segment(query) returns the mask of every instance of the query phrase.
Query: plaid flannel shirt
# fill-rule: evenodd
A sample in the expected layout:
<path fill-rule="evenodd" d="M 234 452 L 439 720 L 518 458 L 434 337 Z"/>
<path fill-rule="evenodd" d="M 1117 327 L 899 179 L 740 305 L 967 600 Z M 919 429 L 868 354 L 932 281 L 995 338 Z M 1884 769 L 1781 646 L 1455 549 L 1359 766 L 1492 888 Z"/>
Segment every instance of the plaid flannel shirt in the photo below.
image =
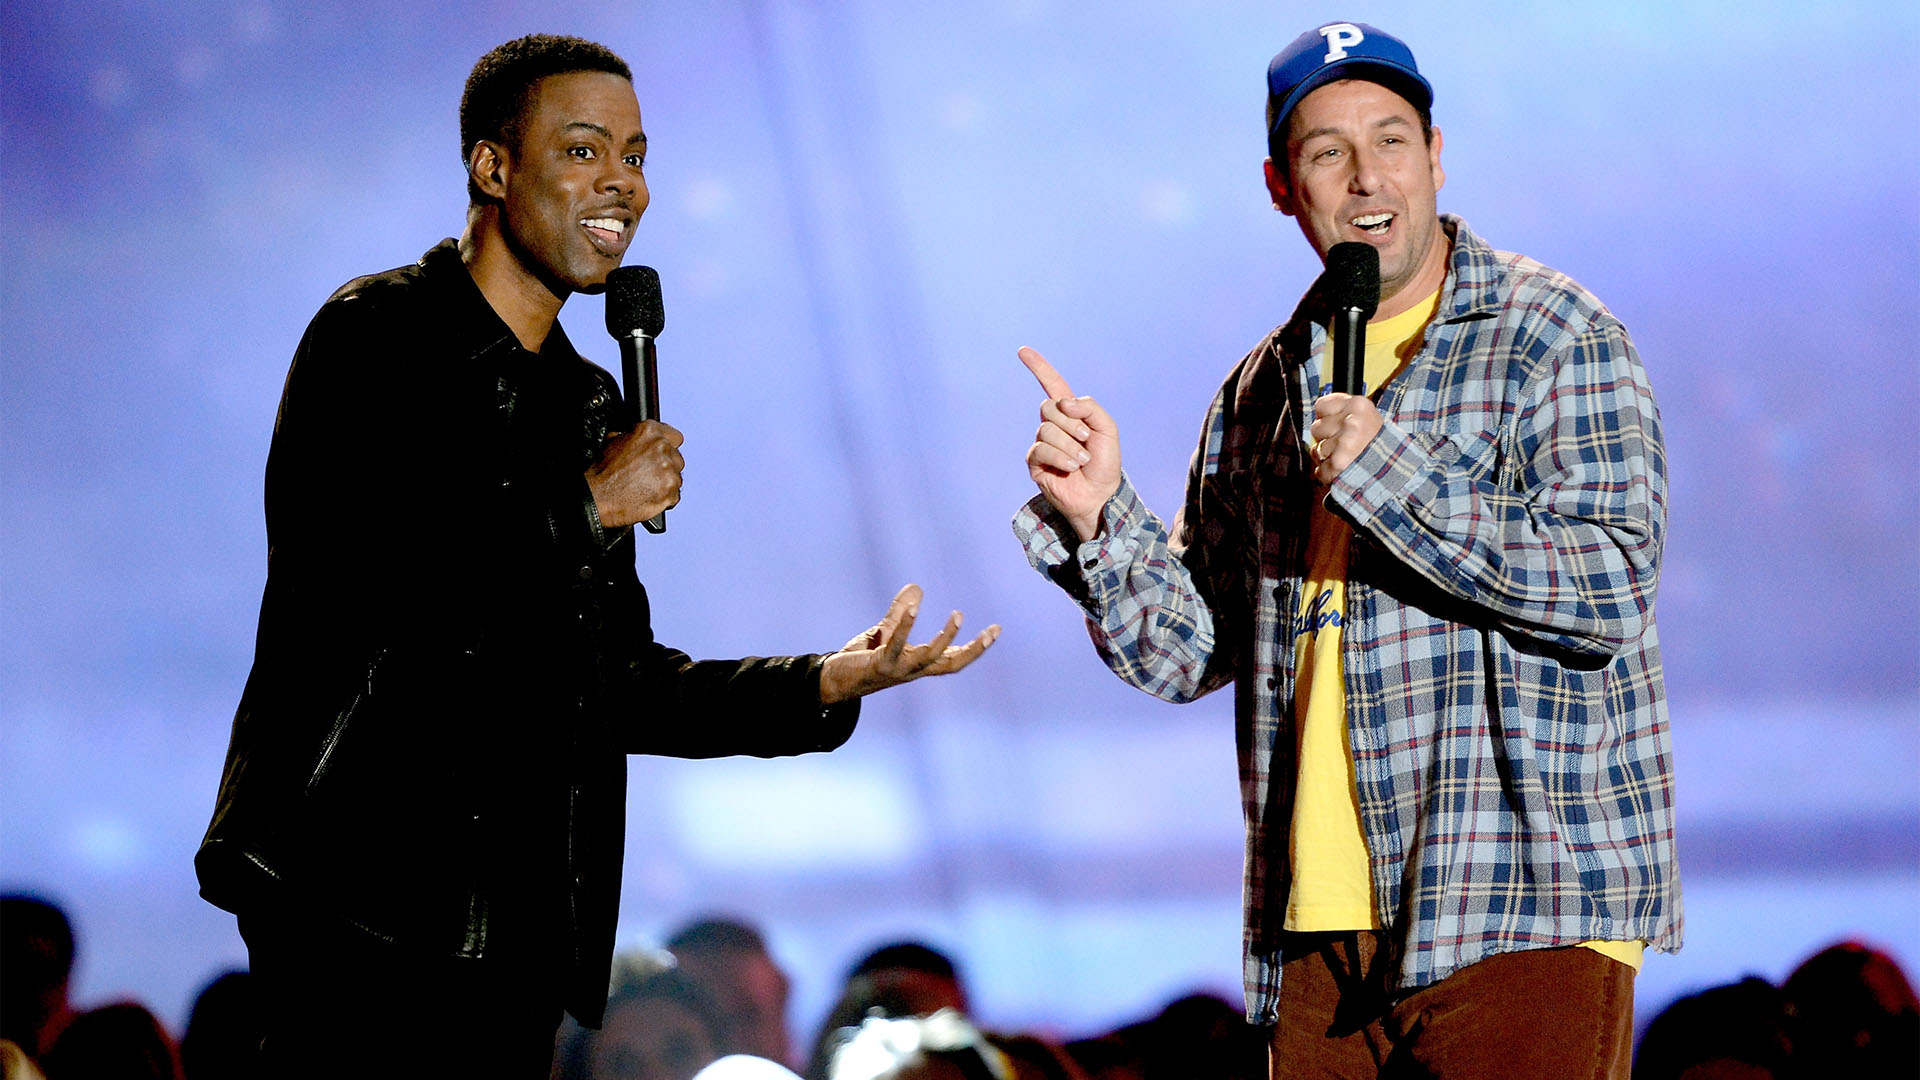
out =
<path fill-rule="evenodd" d="M 1379 394 L 1382 430 L 1323 494 L 1356 527 L 1348 573 L 1343 658 L 1358 802 L 1370 856 L 1374 908 L 1397 954 L 1397 985 L 1418 988 L 1496 952 L 1600 940 L 1642 940 L 1665 952 L 1679 948 L 1682 917 L 1673 833 L 1670 738 L 1653 605 L 1665 524 L 1665 463 L 1657 411 L 1643 368 L 1623 326 L 1583 287 L 1530 259 L 1492 249 L 1457 218 L 1442 218 L 1454 245 L 1441 303 L 1418 354 Z M 1311 499 L 1319 497 L 1304 437 L 1321 385 L 1325 303 L 1316 291 L 1230 374 L 1209 410 L 1171 535 L 1124 479 L 1094 540 L 1082 542 L 1040 496 L 1013 519 L 1031 562 L 1079 599 L 1101 657 L 1126 682 L 1169 701 L 1187 702 L 1233 681 L 1244 815 L 1247 825 L 1244 952 L 1248 1018 L 1274 1022 L 1296 756 L 1292 614 L 1299 607 Z"/>

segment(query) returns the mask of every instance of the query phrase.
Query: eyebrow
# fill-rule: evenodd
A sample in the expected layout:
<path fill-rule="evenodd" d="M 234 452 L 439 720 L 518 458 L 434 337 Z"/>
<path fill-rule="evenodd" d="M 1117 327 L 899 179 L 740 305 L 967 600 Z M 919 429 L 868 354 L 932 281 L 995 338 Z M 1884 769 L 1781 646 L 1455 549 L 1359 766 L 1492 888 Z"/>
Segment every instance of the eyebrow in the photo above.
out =
<path fill-rule="evenodd" d="M 1322 126 L 1308 131 L 1301 134 L 1296 141 L 1303 144 L 1319 136 L 1344 134 L 1344 129 L 1334 126 Z M 1373 126 L 1375 131 L 1392 125 L 1411 126 L 1411 122 L 1405 117 L 1397 114 L 1388 116 L 1376 122 Z"/>
<path fill-rule="evenodd" d="M 614 136 L 610 130 L 601 125 L 587 121 L 576 121 L 565 124 L 562 131 L 571 131 L 577 129 L 584 129 L 595 133 L 610 142 L 614 140 Z M 630 147 L 637 145 L 645 147 L 648 141 L 647 136 L 642 132 L 631 136 L 625 141 L 625 146 Z"/>

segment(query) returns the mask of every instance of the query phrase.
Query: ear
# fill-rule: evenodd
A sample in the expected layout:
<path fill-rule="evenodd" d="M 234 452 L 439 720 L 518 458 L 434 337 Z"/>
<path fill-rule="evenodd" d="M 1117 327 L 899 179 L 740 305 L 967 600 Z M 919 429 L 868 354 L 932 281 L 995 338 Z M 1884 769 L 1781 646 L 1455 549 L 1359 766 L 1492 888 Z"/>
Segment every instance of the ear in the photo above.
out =
<path fill-rule="evenodd" d="M 1433 180 L 1433 187 L 1437 191 L 1444 186 L 1445 174 L 1441 163 L 1442 133 L 1439 127 L 1435 126 L 1431 130 L 1431 141 L 1428 149 Z"/>
<path fill-rule="evenodd" d="M 470 177 L 475 185 L 483 194 L 492 199 L 504 200 L 511 163 L 507 151 L 502 145 L 488 140 L 479 140 L 474 146 L 468 164 Z"/>
<path fill-rule="evenodd" d="M 1263 160 L 1263 168 L 1265 185 L 1271 197 L 1274 209 L 1290 216 L 1294 216 L 1294 206 L 1290 188 L 1270 157 Z"/>

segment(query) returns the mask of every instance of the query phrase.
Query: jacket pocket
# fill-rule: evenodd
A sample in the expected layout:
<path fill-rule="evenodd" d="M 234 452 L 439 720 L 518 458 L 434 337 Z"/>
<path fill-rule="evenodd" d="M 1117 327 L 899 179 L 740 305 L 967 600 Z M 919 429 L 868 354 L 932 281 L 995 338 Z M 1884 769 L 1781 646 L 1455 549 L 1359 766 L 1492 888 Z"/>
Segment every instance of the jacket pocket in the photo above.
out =
<path fill-rule="evenodd" d="M 469 748 L 460 733 L 475 721 L 453 668 L 403 648 L 378 652 L 365 664 L 364 679 L 327 723 L 308 770 L 292 841 L 300 854 L 288 875 L 291 884 L 321 907 L 381 937 L 448 954 L 459 951 L 471 935 L 470 915 L 477 882 L 473 853 L 474 808 L 465 764 Z"/>

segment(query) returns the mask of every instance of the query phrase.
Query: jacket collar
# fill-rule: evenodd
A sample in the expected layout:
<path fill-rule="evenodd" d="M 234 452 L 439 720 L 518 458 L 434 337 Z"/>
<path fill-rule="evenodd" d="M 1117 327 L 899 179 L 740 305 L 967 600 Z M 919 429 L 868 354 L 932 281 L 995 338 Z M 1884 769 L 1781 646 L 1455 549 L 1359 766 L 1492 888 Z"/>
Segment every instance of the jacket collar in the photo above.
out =
<path fill-rule="evenodd" d="M 1487 316 L 1502 306 L 1499 285 L 1506 272 L 1500 254 L 1475 233 L 1461 217 L 1442 213 L 1439 220 L 1451 243 L 1449 270 L 1440 287 L 1443 298 L 1435 321 L 1444 322 Z M 1316 279 L 1278 335 L 1299 334 L 1301 343 L 1312 341 L 1313 326 L 1324 325 L 1329 314 L 1322 276 Z"/>
<path fill-rule="evenodd" d="M 1505 275 L 1505 268 L 1498 252 L 1477 235 L 1460 216 L 1441 215 L 1441 224 L 1453 241 L 1448 274 L 1442 285 L 1443 299 L 1437 320 L 1447 322 L 1492 315 L 1502 305 L 1500 284 Z"/>
<path fill-rule="evenodd" d="M 422 280 L 431 284 L 440 292 L 448 308 L 447 330 L 453 354 L 471 359 L 500 350 L 522 349 L 511 329 L 492 307 L 473 279 L 460 255 L 456 240 L 448 237 L 423 254 L 418 261 Z M 545 361 L 578 357 L 557 317 L 538 355 Z"/>

